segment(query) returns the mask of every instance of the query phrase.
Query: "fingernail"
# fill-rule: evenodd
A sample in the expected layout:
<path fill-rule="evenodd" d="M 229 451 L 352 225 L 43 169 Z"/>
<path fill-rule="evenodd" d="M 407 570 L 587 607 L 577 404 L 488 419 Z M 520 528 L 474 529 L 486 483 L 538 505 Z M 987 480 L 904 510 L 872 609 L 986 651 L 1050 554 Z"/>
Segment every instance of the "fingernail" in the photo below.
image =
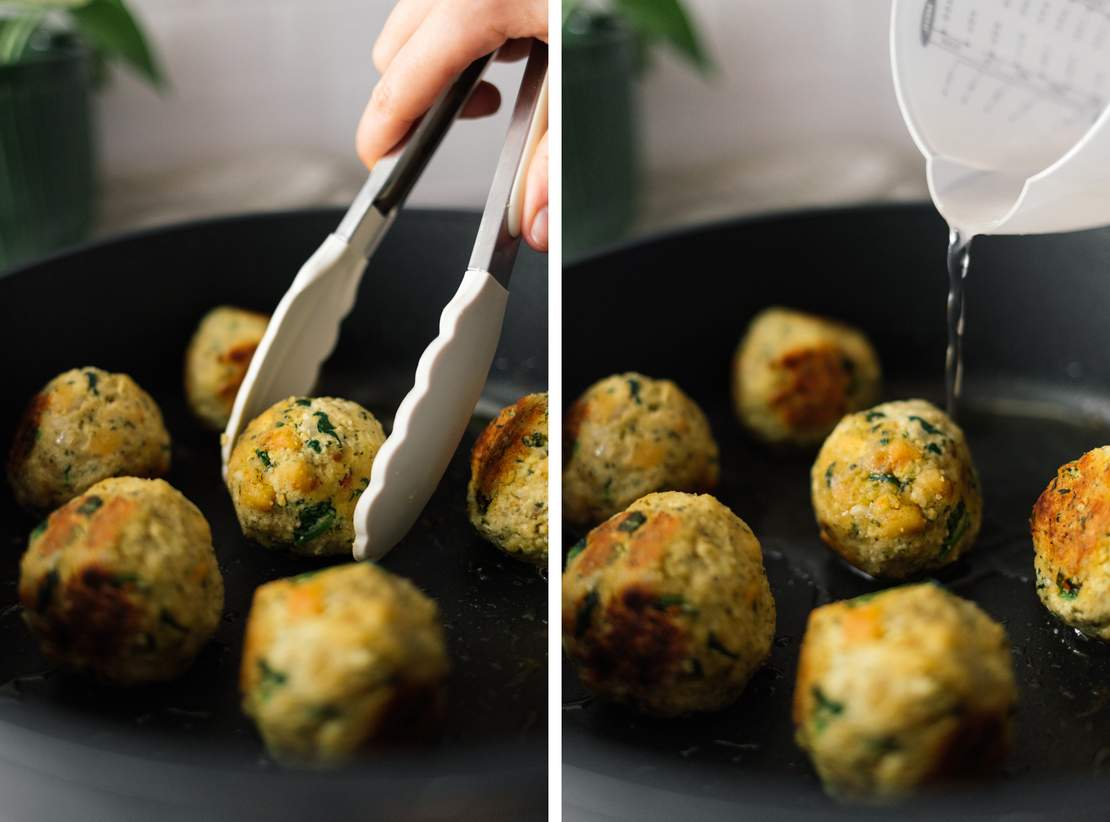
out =
<path fill-rule="evenodd" d="M 530 230 L 530 238 L 533 245 L 542 249 L 546 249 L 548 245 L 548 207 L 546 206 L 539 210 L 533 219 Z"/>

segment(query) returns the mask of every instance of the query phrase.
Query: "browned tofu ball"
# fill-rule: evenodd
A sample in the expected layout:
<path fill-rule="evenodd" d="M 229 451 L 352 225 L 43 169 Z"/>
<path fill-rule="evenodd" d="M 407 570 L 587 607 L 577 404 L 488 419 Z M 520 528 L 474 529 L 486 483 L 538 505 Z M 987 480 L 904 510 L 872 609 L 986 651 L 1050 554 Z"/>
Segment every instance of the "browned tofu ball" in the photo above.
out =
<path fill-rule="evenodd" d="M 268 325 L 269 316 L 230 306 L 220 306 L 207 313 L 201 321 L 187 349 L 185 367 L 185 385 L 188 402 L 193 413 L 208 427 L 215 430 L 223 430 L 228 422 L 234 401 L 254 353 L 262 339 Z"/>
<path fill-rule="evenodd" d="M 665 716 L 720 709 L 734 702 L 771 650 L 777 612 L 764 569 L 760 543 L 747 525 L 713 496 L 668 491 L 645 496 L 589 533 L 570 553 L 562 584 L 563 644 L 584 685 L 604 698 L 629 704 L 647 713 Z"/>
<path fill-rule="evenodd" d="M 543 568 L 547 567 L 548 547 L 548 406 L 546 393 L 528 395 L 503 410 L 487 427 L 477 441 L 471 454 L 471 477 L 468 487 L 468 511 L 471 522 L 483 537 L 510 555 Z"/>
<path fill-rule="evenodd" d="M 666 490 L 701 492 L 713 489 L 719 477 L 718 448 L 703 410 L 672 381 L 652 379 L 637 373 L 626 373 L 601 380 L 588 388 L 566 413 L 564 431 L 563 513 L 566 520 L 577 525 L 592 525 L 606 519 L 648 493 Z"/>
<path fill-rule="evenodd" d="M 97 367 L 73 369 L 54 378 L 31 400 L 20 423 L 8 459 L 8 478 L 19 505 L 35 513 L 46 513 L 78 495 L 102 479 L 117 476 L 157 477 L 169 471 L 171 451 L 170 437 L 164 425 L 161 412 L 154 400 L 126 374 L 105 372 Z"/>
<path fill-rule="evenodd" d="M 871 802 L 899 798 L 933 782 L 970 779 L 999 765 L 1007 752 L 1017 695 L 1008 640 L 1003 627 L 974 604 L 929 583 L 891 589 L 823 606 L 811 612 L 800 653 L 793 709 L 797 741 L 810 757 L 827 791 L 838 798 Z"/>
<path fill-rule="evenodd" d="M 981 526 L 983 501 L 978 478 L 963 431 L 943 412 L 922 399 L 885 403 L 867 411 L 845 416 L 824 443 L 811 472 L 811 494 L 822 540 L 849 563 L 872 576 L 901 579 L 953 563 L 973 546 Z"/>
<path fill-rule="evenodd" d="M 125 686 L 169 679 L 183 672 L 218 627 L 223 606 L 224 588 L 206 519 L 190 501 L 164 481 L 122 477 L 103 480 L 56 511 L 33 533 L 21 563 L 19 593 L 26 620 L 47 657 L 69 668 L 90 672 L 102 679 Z"/>
<path fill-rule="evenodd" d="M 1047 609 L 1065 623 L 1094 638 L 1110 641 L 1110 446 L 1102 446 L 1061 467 L 1034 505 L 1030 522 L 1035 553 L 1036 587 L 1038 595 Z"/>
<path fill-rule="evenodd" d="M 879 398 L 881 374 L 878 358 L 866 336 L 856 329 L 830 319 L 783 308 L 768 308 L 753 319 L 736 353 L 733 368 L 733 395 L 737 415 L 748 429 L 765 441 L 810 445 L 819 443 L 845 414 L 868 407 Z"/>
<path fill-rule="evenodd" d="M 417 737 L 434 730 L 442 714 L 449 663 L 437 605 L 406 580 L 368 562 L 358 562 L 266 583 L 255 590 L 246 632 L 240 678 L 243 710 L 254 720 L 272 756 L 293 765 L 330 765 L 345 761 L 372 742 Z"/>

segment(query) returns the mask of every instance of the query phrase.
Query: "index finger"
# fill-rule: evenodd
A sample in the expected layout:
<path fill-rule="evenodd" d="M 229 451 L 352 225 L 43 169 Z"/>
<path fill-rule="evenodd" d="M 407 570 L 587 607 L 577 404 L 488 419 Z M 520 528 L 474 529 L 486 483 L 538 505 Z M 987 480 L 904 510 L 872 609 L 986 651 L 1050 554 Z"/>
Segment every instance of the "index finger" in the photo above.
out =
<path fill-rule="evenodd" d="M 546 16 L 541 14 L 543 27 L 529 8 L 537 4 L 494 0 L 477 4 L 471 0 L 443 0 L 428 13 L 423 22 L 394 57 L 372 94 L 359 125 L 357 137 L 358 154 L 369 168 L 404 137 L 414 122 L 426 112 L 438 95 L 469 63 L 495 50 L 507 40 L 539 34 L 546 36 Z"/>

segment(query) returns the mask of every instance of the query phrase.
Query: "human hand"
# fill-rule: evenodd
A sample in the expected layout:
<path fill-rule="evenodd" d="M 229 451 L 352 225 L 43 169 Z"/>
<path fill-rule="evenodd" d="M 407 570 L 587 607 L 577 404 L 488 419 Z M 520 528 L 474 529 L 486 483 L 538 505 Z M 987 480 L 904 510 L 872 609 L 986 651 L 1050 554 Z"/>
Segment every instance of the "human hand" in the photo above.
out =
<path fill-rule="evenodd" d="M 520 59 L 528 50 L 510 41 L 532 38 L 548 41 L 547 0 L 399 0 L 373 48 L 373 60 L 382 76 L 373 91 L 361 119 L 356 140 L 359 157 L 369 169 L 407 134 L 413 123 L 427 111 L 441 91 L 471 62 L 504 46 L 497 59 Z M 526 174 L 523 216 L 524 239 L 540 252 L 548 249 L 548 145 L 545 133 Z M 500 95 L 493 85 L 482 81 L 461 113 L 463 117 L 482 117 L 495 113 L 500 104 Z"/>

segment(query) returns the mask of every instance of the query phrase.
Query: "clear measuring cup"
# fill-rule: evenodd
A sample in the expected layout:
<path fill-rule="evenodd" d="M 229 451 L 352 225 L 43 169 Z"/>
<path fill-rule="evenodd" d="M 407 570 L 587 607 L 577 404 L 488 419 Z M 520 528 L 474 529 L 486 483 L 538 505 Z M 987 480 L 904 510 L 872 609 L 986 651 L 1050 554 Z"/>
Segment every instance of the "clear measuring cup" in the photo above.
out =
<path fill-rule="evenodd" d="M 1057 232 L 1110 224 L 1110 0 L 894 0 L 891 27 L 891 56 L 898 102 L 913 138 L 927 160 L 927 180 L 934 203 L 952 227 L 968 238 L 975 235 Z"/>

